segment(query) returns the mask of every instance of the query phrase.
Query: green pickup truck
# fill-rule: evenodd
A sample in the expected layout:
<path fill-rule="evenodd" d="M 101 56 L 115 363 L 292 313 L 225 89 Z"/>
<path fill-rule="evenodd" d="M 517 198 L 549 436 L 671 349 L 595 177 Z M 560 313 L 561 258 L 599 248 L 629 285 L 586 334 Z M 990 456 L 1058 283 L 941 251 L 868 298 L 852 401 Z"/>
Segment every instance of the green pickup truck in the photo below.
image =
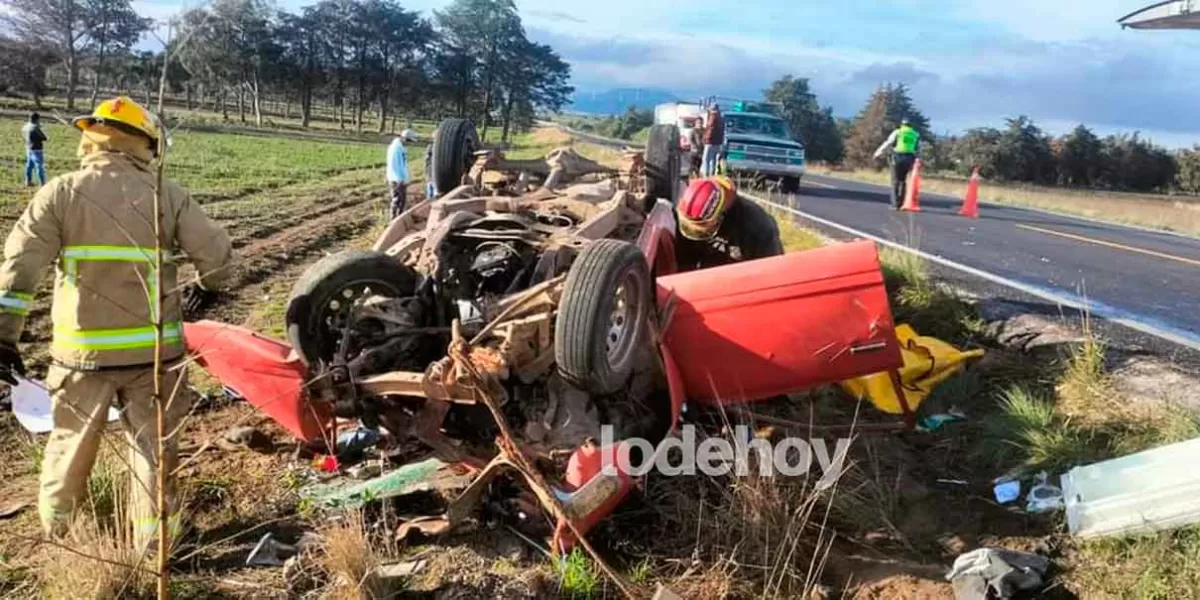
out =
<path fill-rule="evenodd" d="M 779 179 L 781 191 L 791 194 L 799 190 L 801 177 L 806 173 L 804 145 L 789 131 L 786 121 L 754 105 L 736 103 L 725 113 L 727 154 L 726 161 L 728 172 L 738 175 Z"/>

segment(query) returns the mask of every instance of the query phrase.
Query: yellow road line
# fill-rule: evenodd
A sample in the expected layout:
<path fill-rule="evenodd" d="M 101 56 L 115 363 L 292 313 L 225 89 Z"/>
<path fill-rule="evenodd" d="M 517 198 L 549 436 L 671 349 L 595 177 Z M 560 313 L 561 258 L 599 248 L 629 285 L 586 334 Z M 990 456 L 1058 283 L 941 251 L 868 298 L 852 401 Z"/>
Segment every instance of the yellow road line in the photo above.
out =
<path fill-rule="evenodd" d="M 1108 247 L 1175 261 L 1194 266 L 1200 266 L 1200 260 L 1189 258 L 1122 244 L 1043 228 L 1022 224 L 1016 224 L 1017 228 L 1028 230 Z"/>

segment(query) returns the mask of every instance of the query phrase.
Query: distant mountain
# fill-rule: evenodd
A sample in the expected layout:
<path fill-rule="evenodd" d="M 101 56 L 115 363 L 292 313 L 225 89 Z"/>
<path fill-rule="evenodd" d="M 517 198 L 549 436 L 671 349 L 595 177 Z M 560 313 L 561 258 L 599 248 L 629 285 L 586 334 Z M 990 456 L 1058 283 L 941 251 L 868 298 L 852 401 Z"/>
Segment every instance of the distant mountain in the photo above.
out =
<path fill-rule="evenodd" d="M 602 91 L 577 91 L 573 94 L 571 104 L 565 109 L 570 112 L 604 115 L 623 113 L 628 107 L 632 105 L 642 109 L 651 108 L 658 104 L 674 101 L 678 99 L 676 95 L 661 89 L 640 89 L 625 88 Z"/>

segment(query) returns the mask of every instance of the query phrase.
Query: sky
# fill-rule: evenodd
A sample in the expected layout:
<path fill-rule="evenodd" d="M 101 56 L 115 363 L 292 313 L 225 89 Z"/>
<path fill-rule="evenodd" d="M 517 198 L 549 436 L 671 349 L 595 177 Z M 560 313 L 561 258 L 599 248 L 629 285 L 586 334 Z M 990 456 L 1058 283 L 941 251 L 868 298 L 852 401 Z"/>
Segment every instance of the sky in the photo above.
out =
<path fill-rule="evenodd" d="M 1157 31 L 1121 30 L 1115 20 L 1152 2 L 1146 0 L 729 0 L 516 0 L 530 38 L 553 46 L 572 66 L 572 83 L 580 91 L 602 91 L 614 88 L 654 88 L 688 98 L 711 94 L 756 96 L 773 80 L 785 74 L 809 78 L 819 101 L 840 116 L 853 117 L 876 87 L 884 82 L 906 83 L 917 106 L 930 118 L 935 131 L 956 133 L 975 126 L 1002 126 L 1004 118 L 1025 114 L 1051 133 L 1063 133 L 1082 121 L 1101 134 L 1133 130 L 1173 148 L 1200 142 L 1200 31 Z M 180 6 L 170 0 L 134 0 L 143 13 L 168 14 Z M 429 14 L 450 0 L 400 0 L 405 7 Z M 282 0 L 289 9 L 308 3 L 301 0 Z"/>

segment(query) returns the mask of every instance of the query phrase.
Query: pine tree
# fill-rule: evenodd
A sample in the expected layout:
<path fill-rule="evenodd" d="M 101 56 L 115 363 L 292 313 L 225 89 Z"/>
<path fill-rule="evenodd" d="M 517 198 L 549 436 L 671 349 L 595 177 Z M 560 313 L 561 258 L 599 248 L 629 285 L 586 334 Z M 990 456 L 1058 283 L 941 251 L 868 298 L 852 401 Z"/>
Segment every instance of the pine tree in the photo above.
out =
<path fill-rule="evenodd" d="M 907 118 L 915 129 L 927 140 L 932 140 L 928 119 L 915 106 L 905 85 L 886 84 L 878 88 L 871 96 L 864 107 L 855 118 L 846 142 L 846 159 L 849 164 L 856 167 L 881 166 L 873 157 L 873 153 L 878 147 L 899 124 L 902 119 Z"/>

